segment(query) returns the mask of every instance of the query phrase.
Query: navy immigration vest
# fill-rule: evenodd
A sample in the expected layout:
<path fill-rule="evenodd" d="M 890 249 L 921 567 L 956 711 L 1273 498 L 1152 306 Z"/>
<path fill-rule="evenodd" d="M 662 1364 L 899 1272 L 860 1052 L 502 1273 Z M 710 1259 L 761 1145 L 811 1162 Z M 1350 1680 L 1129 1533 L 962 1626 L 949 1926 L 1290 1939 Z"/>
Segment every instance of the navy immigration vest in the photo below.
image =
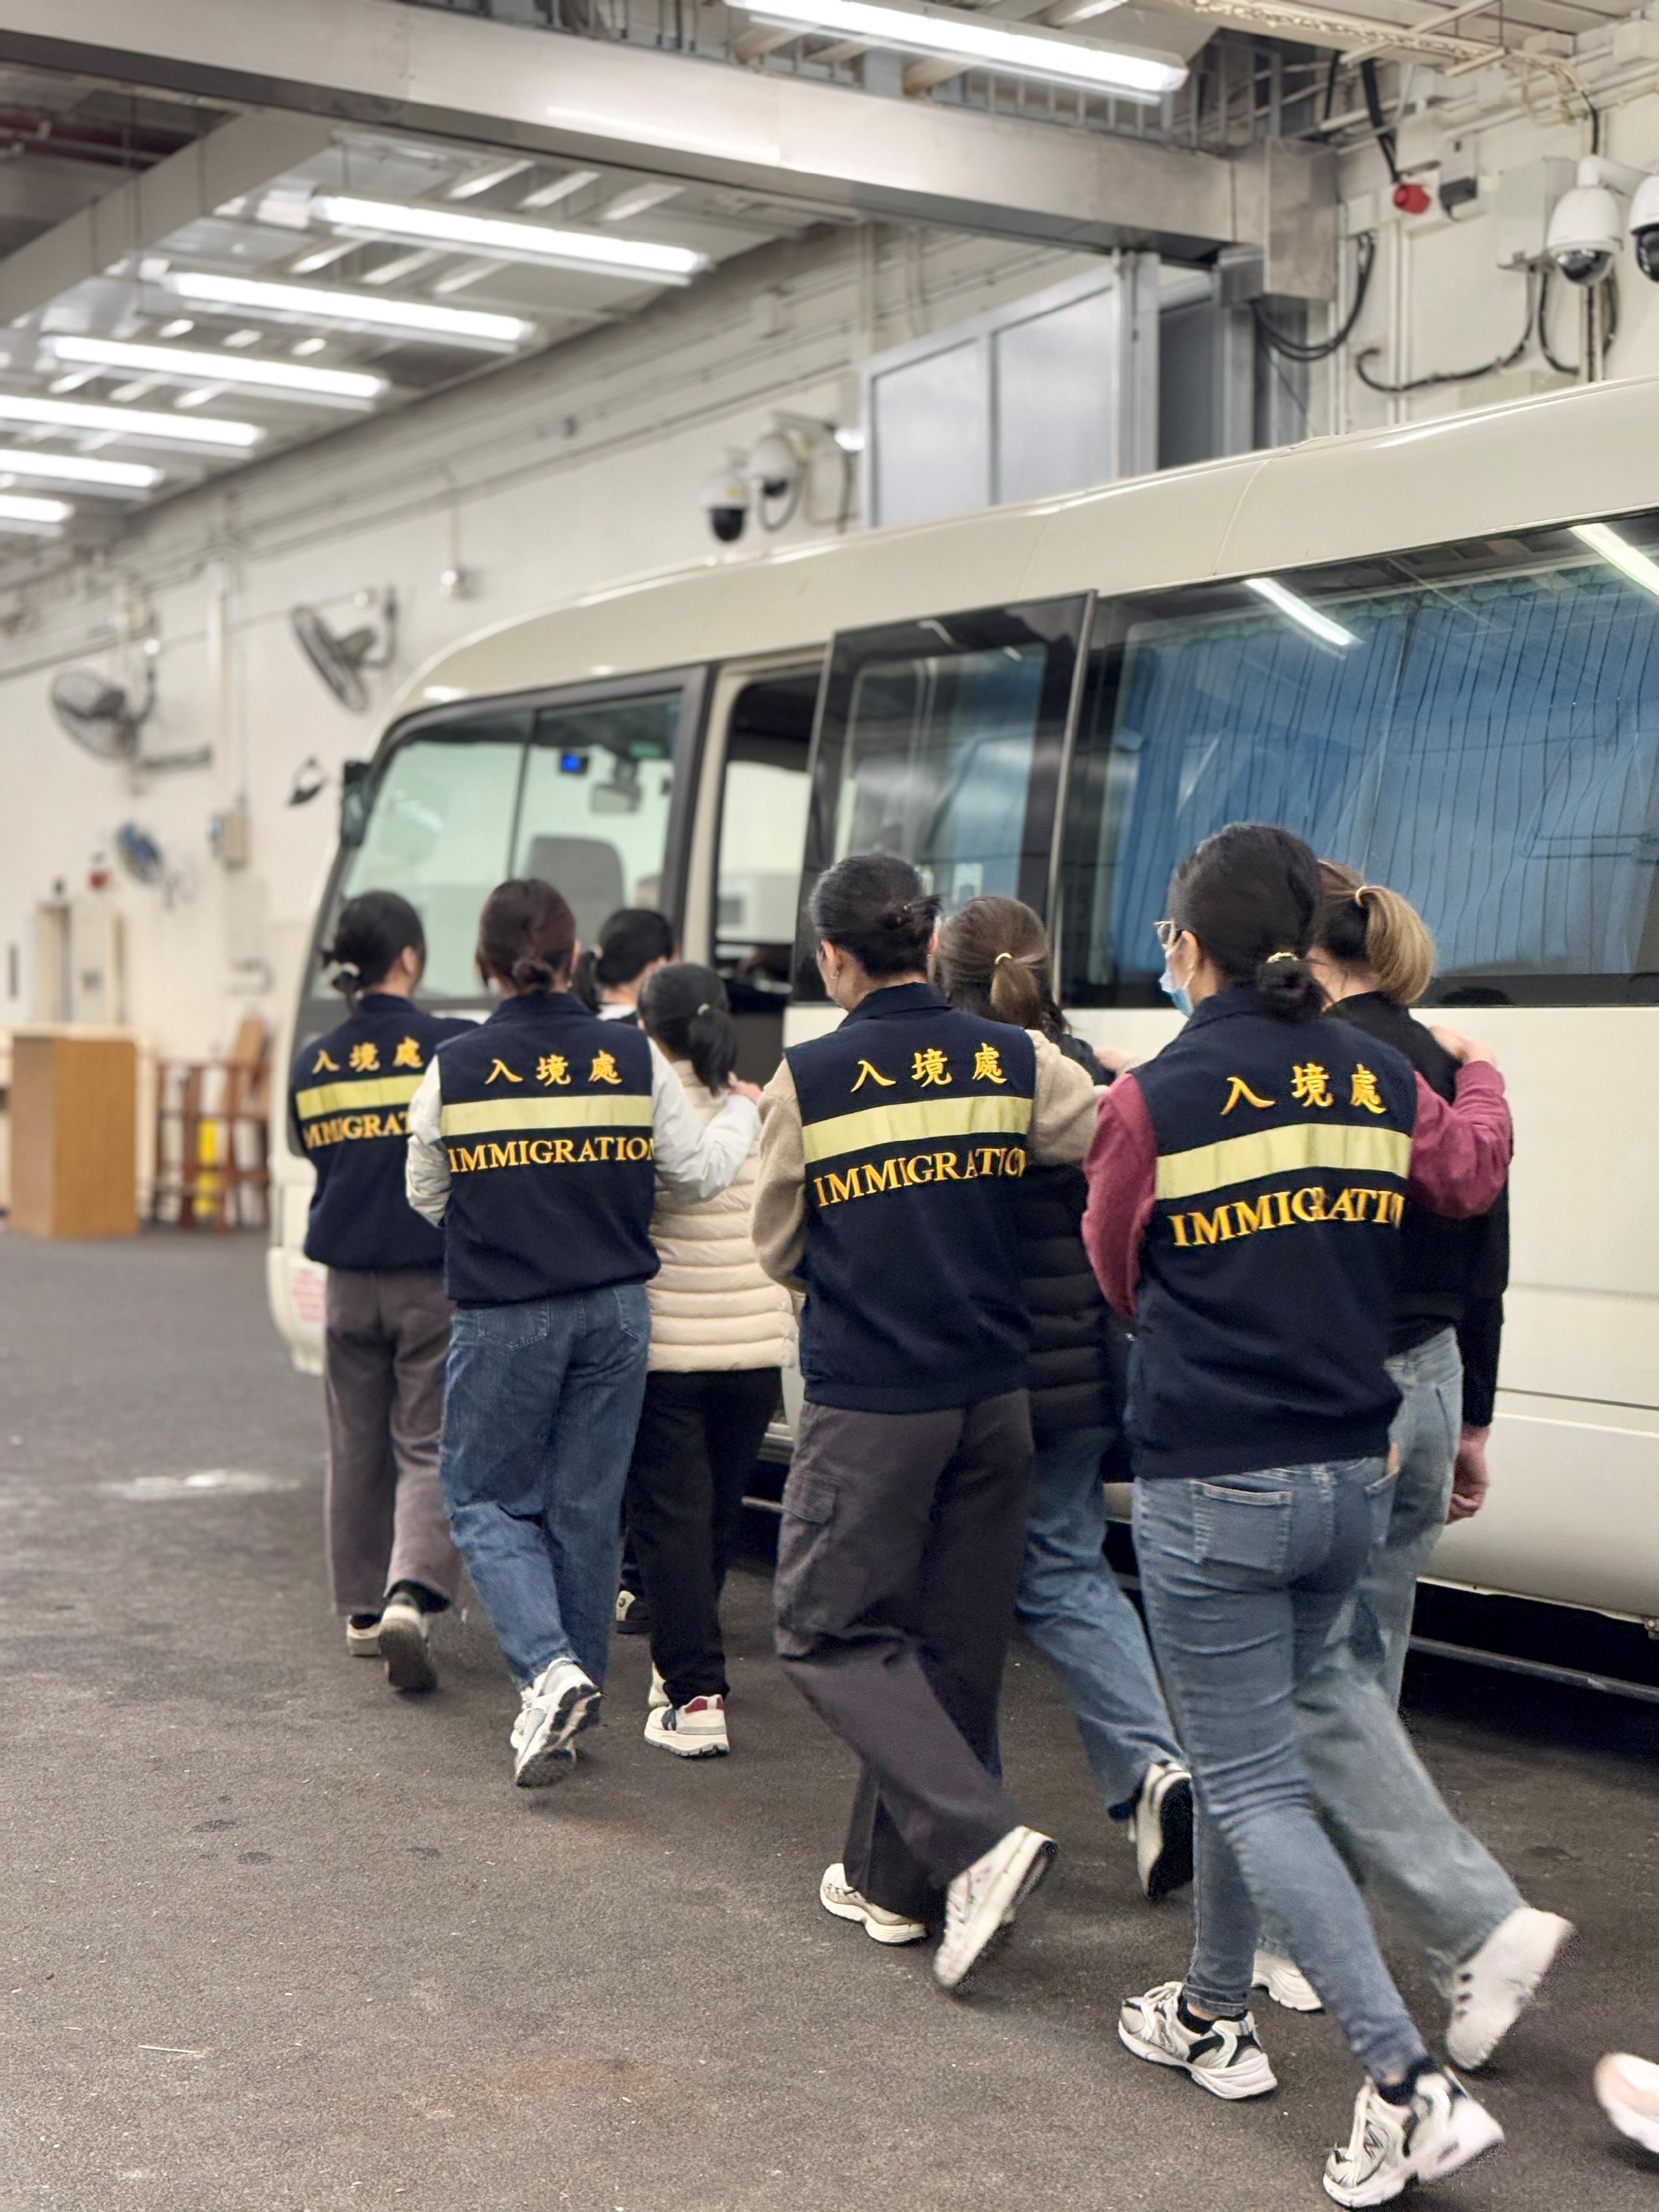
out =
<path fill-rule="evenodd" d="M 289 1088 L 293 1117 L 301 1148 L 317 1172 L 304 1249 L 307 1257 L 325 1266 L 358 1272 L 439 1267 L 443 1259 L 442 1236 L 409 1206 L 404 1189 L 407 1107 L 438 1044 L 473 1027 L 472 1024 L 434 1017 L 395 993 L 363 993 L 348 1019 L 297 1053 Z"/>
<path fill-rule="evenodd" d="M 1400 1395 L 1384 1369 L 1417 1102 L 1415 1072 L 1394 1048 L 1335 1020 L 1285 1023 L 1263 1012 L 1254 991 L 1241 986 L 1201 1002 L 1179 1037 L 1133 1074 L 1149 1109 L 1158 1145 L 1156 1203 L 1144 1237 L 1127 1427 L 1139 1477 L 1200 1477 L 1382 1454 Z"/>
<path fill-rule="evenodd" d="M 1024 1386 L 1030 1330 L 1019 1277 L 1013 1198 L 1024 1170 L 1035 1085 L 1035 1050 L 1025 1031 L 952 1009 L 927 985 L 905 984 L 873 992 L 832 1032 L 787 1051 L 802 1118 L 808 1230 L 802 1273 L 808 1291 L 800 1337 L 805 1397 L 823 1405 L 881 1412 L 926 1411 L 968 1404 Z"/>
<path fill-rule="evenodd" d="M 504 1001 L 484 1024 L 446 1047 L 440 1057 L 441 1130 L 452 1178 L 444 1230 L 447 1290 L 462 1304 L 502 1305 L 647 1279 L 659 1267 L 648 1231 L 654 1189 L 653 1054 L 643 1030 L 596 1018 L 569 990 L 527 994 Z"/>

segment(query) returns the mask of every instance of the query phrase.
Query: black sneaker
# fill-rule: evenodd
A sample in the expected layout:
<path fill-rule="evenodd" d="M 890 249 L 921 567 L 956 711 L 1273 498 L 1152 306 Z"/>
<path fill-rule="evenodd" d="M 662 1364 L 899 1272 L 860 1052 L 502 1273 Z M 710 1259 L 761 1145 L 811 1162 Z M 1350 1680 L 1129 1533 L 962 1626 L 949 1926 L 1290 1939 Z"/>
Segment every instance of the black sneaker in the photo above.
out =
<path fill-rule="evenodd" d="M 424 1593 L 410 1583 L 399 1583 L 388 1600 L 380 1619 L 378 1647 L 386 1663 L 389 1685 L 399 1692 L 427 1692 L 435 1688 L 438 1678 L 429 1653 L 428 1610 L 422 1601 Z"/>
<path fill-rule="evenodd" d="M 614 1618 L 617 1632 L 623 1636 L 638 1637 L 647 1636 L 650 1632 L 649 1613 L 643 1595 L 623 1587 L 617 1596 Z"/>

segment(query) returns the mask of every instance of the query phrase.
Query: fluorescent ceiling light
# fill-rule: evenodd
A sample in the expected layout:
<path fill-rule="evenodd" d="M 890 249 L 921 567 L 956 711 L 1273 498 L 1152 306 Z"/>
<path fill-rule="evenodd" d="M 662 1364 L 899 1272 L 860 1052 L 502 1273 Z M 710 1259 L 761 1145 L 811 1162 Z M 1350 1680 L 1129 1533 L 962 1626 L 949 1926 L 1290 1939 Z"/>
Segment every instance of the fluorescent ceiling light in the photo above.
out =
<path fill-rule="evenodd" d="M 690 248 L 555 228 L 509 217 L 466 214 L 451 210 L 325 195 L 313 200 L 313 211 L 326 223 L 369 237 L 380 237 L 514 261 L 671 284 L 685 284 L 710 264 L 707 257 Z"/>
<path fill-rule="evenodd" d="M 1309 602 L 1272 577 L 1253 577 L 1243 580 L 1247 587 L 1273 605 L 1287 618 L 1322 643 L 1345 650 L 1360 642 L 1357 635 L 1319 611 Z"/>
<path fill-rule="evenodd" d="M 1012 29 L 954 9 L 901 6 L 878 0 L 760 0 L 746 10 L 759 22 L 856 40 L 864 44 L 961 61 L 1012 75 L 1076 86 L 1144 104 L 1154 104 L 1182 86 L 1189 74 L 1185 65 L 1149 55 L 1114 51 L 1039 27 Z"/>
<path fill-rule="evenodd" d="M 1659 563 L 1630 544 L 1612 528 L 1602 524 L 1572 526 L 1572 535 L 1640 587 L 1659 598 Z"/>
<path fill-rule="evenodd" d="M 164 280 L 167 289 L 185 298 L 237 307 L 247 311 L 319 322 L 352 325 L 427 339 L 509 349 L 534 337 L 535 325 L 519 317 L 350 292 L 260 281 L 198 271 L 170 271 Z"/>
<path fill-rule="evenodd" d="M 68 483 L 138 491 L 149 490 L 164 480 L 162 470 L 145 464 L 98 460 L 76 456 L 55 454 L 34 447 L 0 448 L 0 472 L 20 476 L 30 476 Z"/>
<path fill-rule="evenodd" d="M 69 520 L 74 512 L 73 505 L 63 500 L 12 494 L 0 494 L 0 520 L 55 525 Z"/>
<path fill-rule="evenodd" d="M 358 241 L 355 240 L 332 242 L 306 253 L 290 263 L 289 274 L 301 276 L 314 273 L 357 250 Z"/>
<path fill-rule="evenodd" d="M 260 442 L 266 434 L 258 425 L 208 418 L 186 424 L 168 415 L 63 399 L 0 393 L 0 421 L 26 422 L 128 437 L 248 449 Z"/>
<path fill-rule="evenodd" d="M 296 357 L 304 357 L 315 355 L 326 349 L 327 340 L 319 336 L 313 336 L 300 340 L 290 349 Z"/>
<path fill-rule="evenodd" d="M 530 159 L 523 158 L 496 163 L 465 176 L 450 187 L 447 196 L 452 201 L 467 199 L 480 194 L 521 173 L 533 165 Z"/>
<path fill-rule="evenodd" d="M 196 326 L 190 318 L 177 318 L 162 325 L 158 333 L 159 337 L 164 339 L 173 339 L 189 333 Z"/>
<path fill-rule="evenodd" d="M 641 184 L 624 191 L 601 210 L 599 218 L 607 223 L 626 221 L 679 195 L 684 188 L 678 183 L 654 181 Z"/>
<path fill-rule="evenodd" d="M 590 169 L 577 168 L 526 195 L 518 204 L 521 209 L 540 208 L 554 204 L 577 193 L 598 180 L 599 173 Z"/>
<path fill-rule="evenodd" d="M 196 383 L 208 378 L 218 384 L 245 386 L 325 404 L 374 404 L 389 389 L 389 380 L 377 374 L 344 369 L 301 367 L 289 362 L 234 354 L 226 356 L 106 338 L 49 337 L 47 346 L 59 359 L 146 372 L 155 380 Z"/>

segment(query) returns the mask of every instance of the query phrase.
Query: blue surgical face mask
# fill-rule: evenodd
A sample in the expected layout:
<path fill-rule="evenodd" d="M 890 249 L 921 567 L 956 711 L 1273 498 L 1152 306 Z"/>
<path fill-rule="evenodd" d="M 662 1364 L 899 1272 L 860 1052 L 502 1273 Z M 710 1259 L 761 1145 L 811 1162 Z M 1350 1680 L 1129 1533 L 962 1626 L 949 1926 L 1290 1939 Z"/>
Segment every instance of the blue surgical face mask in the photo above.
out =
<path fill-rule="evenodd" d="M 1176 982 L 1167 963 L 1160 979 L 1160 988 L 1183 1017 L 1191 1016 L 1193 1006 L 1188 989 Z"/>

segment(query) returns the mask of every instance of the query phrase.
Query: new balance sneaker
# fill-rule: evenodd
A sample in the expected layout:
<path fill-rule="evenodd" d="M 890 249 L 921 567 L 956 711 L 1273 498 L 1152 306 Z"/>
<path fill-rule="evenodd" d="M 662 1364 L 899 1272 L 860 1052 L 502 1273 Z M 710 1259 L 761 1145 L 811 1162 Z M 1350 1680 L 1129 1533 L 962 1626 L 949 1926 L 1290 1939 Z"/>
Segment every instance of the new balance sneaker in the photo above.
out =
<path fill-rule="evenodd" d="M 695 1698 L 678 1708 L 665 1702 L 650 1707 L 643 1731 L 644 1740 L 687 1759 L 725 1756 L 730 1748 L 726 1723 L 724 1698 L 716 1695 Z"/>
<path fill-rule="evenodd" d="M 415 1692 L 428 1692 L 435 1687 L 438 1678 L 429 1652 L 428 1613 L 407 1588 L 401 1585 L 388 1601 L 381 1618 L 378 1639 L 380 1654 L 386 1661 L 388 1681 L 396 1691 Z"/>
<path fill-rule="evenodd" d="M 1623 2053 L 1605 2055 L 1598 2063 L 1594 2075 L 1596 2097 L 1617 2130 L 1650 2153 L 1659 2155 L 1659 2066 L 1637 2057 Z"/>
<path fill-rule="evenodd" d="M 1137 1796 L 1128 1825 L 1140 1886 L 1150 1901 L 1156 1902 L 1192 1881 L 1194 1867 L 1193 1825 L 1193 1785 L 1189 1770 L 1172 1762 L 1155 1762 L 1148 1770 Z"/>
<path fill-rule="evenodd" d="M 945 1929 L 933 1961 L 936 1979 L 946 1989 L 957 1989 L 1008 1931 L 1018 1908 L 1047 1875 L 1057 1849 L 1053 1840 L 1030 1827 L 1018 1826 L 1004 1836 L 996 1845 L 951 1881 L 946 1892 Z"/>
<path fill-rule="evenodd" d="M 666 1707 L 670 1703 L 663 1676 L 653 1663 L 651 1671 L 651 1681 L 647 1701 L 647 1711 Z"/>
<path fill-rule="evenodd" d="M 619 1590 L 615 1605 L 614 1621 L 617 1634 L 633 1637 L 644 1636 L 649 1634 L 649 1616 L 647 1605 L 641 1593 L 624 1588 Z"/>
<path fill-rule="evenodd" d="M 848 1882 L 842 1863 L 835 1863 L 827 1868 L 820 1881 L 819 1901 L 825 1910 L 838 1918 L 862 1924 L 867 1936 L 878 1943 L 895 1947 L 921 1941 L 929 1933 L 927 1924 L 891 1911 L 870 1902 Z"/>
<path fill-rule="evenodd" d="M 1323 2178 L 1324 2190 L 1337 2203 L 1352 2208 L 1374 2207 L 1395 2199 L 1413 2182 L 1431 2183 L 1462 2169 L 1504 2140 L 1502 2127 L 1446 2070 L 1431 2069 L 1419 2075 L 1408 2101 L 1395 2105 L 1383 2097 L 1374 2082 L 1367 2079 L 1358 2095 L 1350 2142 L 1329 2153 Z"/>
<path fill-rule="evenodd" d="M 574 1660 L 558 1660 L 551 1662 L 521 1693 L 521 1711 L 509 1735 L 514 1757 L 514 1782 L 520 1788 L 544 1787 L 565 1778 L 575 1761 L 571 1741 L 582 1729 L 597 1723 L 601 1692 Z"/>
<path fill-rule="evenodd" d="M 1447 2053 L 1456 2065 L 1472 2070 L 1484 2064 L 1532 1998 L 1565 1940 L 1574 1932 L 1571 1923 L 1557 1915 L 1523 1906 L 1510 1913 L 1472 1956 L 1455 1971 L 1451 2014 L 1446 2034 Z"/>
<path fill-rule="evenodd" d="M 1223 2100 L 1240 2100 L 1266 2094 L 1279 2086 L 1266 2055 L 1257 2041 L 1251 2014 L 1189 2027 L 1181 2017 L 1182 1982 L 1170 1981 L 1122 2003 L 1118 2030 L 1120 2039 L 1129 2051 L 1149 2062 L 1185 2071 L 1192 2081 Z"/>
<path fill-rule="evenodd" d="M 1323 2009 L 1322 2001 L 1310 1982 L 1293 1961 L 1282 1954 L 1259 1949 L 1254 1956 L 1251 1988 L 1263 1988 L 1272 2000 L 1285 2008 L 1304 2013 L 1319 2013 Z"/>
<path fill-rule="evenodd" d="M 349 1615 L 345 1626 L 346 1646 L 349 1656 L 374 1658 L 380 1657 L 380 1614 L 363 1613 Z"/>

